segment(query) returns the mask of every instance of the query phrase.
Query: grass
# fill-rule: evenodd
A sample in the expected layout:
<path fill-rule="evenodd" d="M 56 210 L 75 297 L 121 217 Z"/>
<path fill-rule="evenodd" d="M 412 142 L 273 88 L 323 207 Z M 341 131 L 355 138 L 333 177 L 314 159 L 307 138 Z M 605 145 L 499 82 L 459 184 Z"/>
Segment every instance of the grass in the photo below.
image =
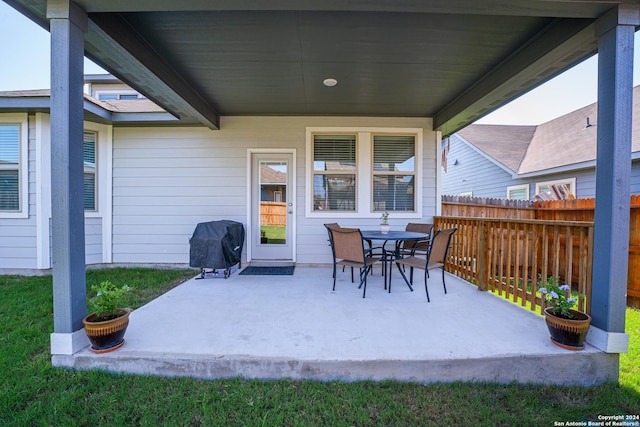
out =
<path fill-rule="evenodd" d="M 369 425 L 402 426 L 476 425 L 497 426 L 552 426 L 556 422 L 597 420 L 598 415 L 636 414 L 640 413 L 640 310 L 627 309 L 627 330 L 631 336 L 630 353 L 620 357 L 620 383 L 589 387 L 477 384 L 462 383 L 422 385 L 389 381 L 348 383 L 280 380 L 262 381 L 235 379 L 213 380 L 116 375 L 98 371 L 70 371 L 51 367 L 49 351 L 49 335 L 53 328 L 51 277 L 0 276 L 0 314 L 2 321 L 0 332 L 0 426 L 83 426 L 87 425 L 192 426 L 315 426 L 360 426 Z M 193 271 L 177 270 L 110 269 L 87 272 L 88 285 L 108 279 L 119 285 L 126 283 L 135 288 L 130 302 L 133 309 L 173 287 L 187 276 L 196 276 Z"/>
<path fill-rule="evenodd" d="M 282 226 L 268 226 L 262 225 L 260 228 L 261 232 L 268 238 L 270 242 L 273 241 L 279 242 L 281 243 L 285 241 L 286 237 L 286 227 Z"/>

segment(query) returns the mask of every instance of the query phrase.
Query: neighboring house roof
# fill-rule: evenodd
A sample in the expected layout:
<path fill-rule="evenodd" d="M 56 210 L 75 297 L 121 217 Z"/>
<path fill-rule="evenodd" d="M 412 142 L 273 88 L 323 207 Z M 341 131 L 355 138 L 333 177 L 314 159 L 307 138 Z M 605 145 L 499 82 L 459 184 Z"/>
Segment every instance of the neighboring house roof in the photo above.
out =
<path fill-rule="evenodd" d="M 286 184 L 287 179 L 286 178 L 286 174 L 280 171 L 275 170 L 267 165 L 262 165 L 260 171 L 261 179 L 261 183 L 266 184 Z"/>
<path fill-rule="evenodd" d="M 595 163 L 597 144 L 597 102 L 537 126 L 486 125 L 471 125 L 457 133 L 460 137 L 495 161 L 505 166 L 515 175 L 535 174 L 552 169 L 567 167 L 572 168 L 589 166 Z M 632 153 L 640 152 L 640 86 L 635 86 L 634 91 L 632 141 Z"/>
<path fill-rule="evenodd" d="M 148 99 L 122 100 L 98 100 L 85 93 L 84 100 L 85 118 L 103 123 L 122 124 L 164 124 L 189 125 L 194 123 L 179 120 Z M 50 92 L 47 88 L 37 90 L 0 91 L 0 112 L 14 112 L 18 111 L 39 112 L 49 112 L 50 106 Z"/>
<path fill-rule="evenodd" d="M 527 149 L 536 129 L 536 126 L 516 126 L 494 125 L 471 125 L 457 133 L 465 139 L 465 140 L 513 172 L 517 171 L 527 151 Z"/>

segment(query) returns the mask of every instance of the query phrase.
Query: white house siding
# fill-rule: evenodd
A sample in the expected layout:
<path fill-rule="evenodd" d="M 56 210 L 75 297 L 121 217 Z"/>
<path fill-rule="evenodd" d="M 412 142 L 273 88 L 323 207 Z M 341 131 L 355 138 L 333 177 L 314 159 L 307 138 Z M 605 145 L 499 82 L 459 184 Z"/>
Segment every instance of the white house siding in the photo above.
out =
<path fill-rule="evenodd" d="M 36 269 L 36 240 L 35 193 L 36 189 L 35 180 L 35 161 L 36 155 L 35 124 L 34 115 L 28 117 L 28 160 L 22 163 L 24 167 L 28 167 L 28 214 L 26 218 L 0 218 L 0 270 L 29 269 Z"/>
<path fill-rule="evenodd" d="M 331 258 L 325 229 L 322 224 L 336 219 L 305 218 L 305 171 L 306 167 L 305 128 L 310 127 L 386 127 L 423 128 L 424 134 L 423 213 L 424 221 L 431 220 L 436 211 L 436 170 L 437 134 L 431 131 L 431 120 L 421 119 L 317 117 L 222 117 L 220 130 L 216 131 L 200 128 L 114 128 L 113 174 L 113 263 L 157 263 L 186 264 L 189 260 L 189 238 L 198 222 L 228 219 L 247 224 L 247 149 L 296 149 L 296 181 L 297 263 L 302 264 L 329 263 Z M 346 226 L 377 227 L 378 219 L 339 221 Z M 392 217 L 391 224 L 403 227 L 406 222 Z"/>
<path fill-rule="evenodd" d="M 85 218 L 85 259 L 87 264 L 95 264 L 102 263 L 103 259 L 102 246 L 102 218 Z"/>

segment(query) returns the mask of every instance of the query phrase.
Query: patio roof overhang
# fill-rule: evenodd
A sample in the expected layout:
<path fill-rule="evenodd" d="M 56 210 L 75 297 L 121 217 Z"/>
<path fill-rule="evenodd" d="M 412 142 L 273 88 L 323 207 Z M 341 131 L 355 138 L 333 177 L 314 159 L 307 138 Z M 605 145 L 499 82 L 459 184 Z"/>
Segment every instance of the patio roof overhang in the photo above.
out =
<path fill-rule="evenodd" d="M 84 37 L 85 55 L 177 117 L 218 129 L 220 115 L 329 115 L 433 117 L 435 128 L 447 136 L 597 52 L 596 19 L 618 5 L 636 1 L 543 1 L 521 0 L 394 2 L 375 0 L 355 2 L 329 2 L 320 0 L 255 2 L 243 0 L 223 1 L 124 1 L 80 0 L 75 3 L 88 15 L 88 27 Z M 47 0 L 4 0 L 47 29 Z M 322 85 L 324 78 L 336 78 L 338 86 L 330 88 Z"/>

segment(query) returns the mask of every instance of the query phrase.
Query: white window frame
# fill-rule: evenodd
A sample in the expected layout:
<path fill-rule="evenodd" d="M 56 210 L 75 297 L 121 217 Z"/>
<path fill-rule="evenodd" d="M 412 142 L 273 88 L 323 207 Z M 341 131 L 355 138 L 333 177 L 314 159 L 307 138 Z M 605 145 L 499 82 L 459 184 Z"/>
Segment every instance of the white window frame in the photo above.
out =
<path fill-rule="evenodd" d="M 386 134 L 415 135 L 415 192 L 414 197 L 415 211 L 396 211 L 392 213 L 393 218 L 404 219 L 422 218 L 423 192 L 422 185 L 424 164 L 423 153 L 424 137 L 422 128 L 341 127 L 306 127 L 306 168 L 305 185 L 306 189 L 305 202 L 305 214 L 307 218 L 379 219 L 381 212 L 374 212 L 373 197 L 373 136 L 377 134 Z M 313 196 L 314 192 L 313 183 L 313 143 L 315 134 L 331 134 L 333 133 L 343 134 L 348 133 L 356 135 L 356 195 L 355 199 L 356 207 L 355 211 L 313 211 Z"/>
<path fill-rule="evenodd" d="M 83 133 L 90 133 L 95 135 L 94 145 L 94 166 L 92 171 L 84 164 L 83 171 L 83 175 L 88 172 L 93 173 L 94 177 L 94 209 L 88 210 L 86 208 L 84 209 L 85 213 L 93 213 L 99 211 L 99 195 L 98 191 L 99 183 L 99 148 L 98 144 L 99 136 L 99 132 L 94 130 L 84 129 Z"/>
<path fill-rule="evenodd" d="M 535 194 L 540 194 L 540 189 L 547 186 L 550 187 L 553 185 L 563 184 L 568 186 L 570 191 L 576 196 L 576 178 L 559 179 L 551 181 L 539 182 L 536 183 L 536 189 Z"/>
<path fill-rule="evenodd" d="M 471 191 L 467 191 L 469 192 L 463 192 L 459 193 L 459 196 L 462 197 L 473 197 L 473 192 Z"/>
<path fill-rule="evenodd" d="M 95 180 L 96 184 L 95 192 L 96 202 L 96 210 L 92 211 L 84 210 L 85 218 L 96 218 L 110 215 L 111 185 L 112 178 L 111 175 L 112 160 L 111 156 L 112 144 L 112 128 L 110 126 L 84 121 L 84 132 L 92 132 L 96 134 L 96 172 L 96 176 Z"/>
<path fill-rule="evenodd" d="M 97 90 L 95 93 L 95 99 L 100 100 L 100 95 L 113 95 L 117 96 L 117 100 L 121 100 L 121 95 L 136 95 L 138 99 L 144 99 L 144 97 L 140 94 L 134 90 L 120 89 L 114 89 L 110 90 Z M 101 100 L 105 102 L 110 100 Z"/>
<path fill-rule="evenodd" d="M 28 218 L 29 214 L 29 196 L 28 167 L 29 158 L 28 157 L 28 114 L 0 114 L 0 124 L 7 125 L 19 125 L 19 159 L 18 163 L 19 189 L 19 211 L 0 211 L 0 218 Z"/>
<path fill-rule="evenodd" d="M 519 185 L 507 186 L 507 199 L 512 199 L 511 194 L 512 191 L 516 191 L 525 190 L 526 197 L 525 200 L 528 200 L 530 196 L 529 193 L 529 184 L 523 184 Z"/>

